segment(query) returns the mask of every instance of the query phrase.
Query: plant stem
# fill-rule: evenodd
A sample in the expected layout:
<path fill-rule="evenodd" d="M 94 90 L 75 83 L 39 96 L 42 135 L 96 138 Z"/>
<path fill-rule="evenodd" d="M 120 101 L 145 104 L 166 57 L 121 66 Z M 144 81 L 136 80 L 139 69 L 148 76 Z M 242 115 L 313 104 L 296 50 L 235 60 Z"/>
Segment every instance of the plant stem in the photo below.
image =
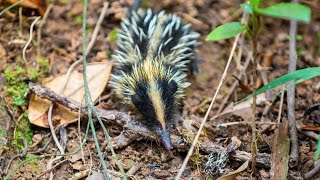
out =
<path fill-rule="evenodd" d="M 256 166 L 257 146 L 256 127 L 256 98 L 257 100 L 256 93 L 257 89 L 256 85 L 257 79 L 257 68 L 258 64 L 257 49 L 257 35 L 259 27 L 260 22 L 259 21 L 259 17 L 253 10 L 252 17 L 252 21 L 253 25 L 252 32 L 253 54 L 253 66 L 254 70 L 253 71 L 253 95 L 252 116 L 252 121 L 251 125 L 252 131 L 251 153 L 252 159 L 252 172 L 255 173 L 256 173 Z"/>
<path fill-rule="evenodd" d="M 83 0 L 83 12 L 82 31 L 82 44 L 83 72 L 83 79 L 84 83 L 85 95 L 86 102 L 88 114 L 88 123 L 90 123 L 91 130 L 93 135 L 95 144 L 97 149 L 100 161 L 103 168 L 103 172 L 104 172 L 106 176 L 108 174 L 107 167 L 106 165 L 101 151 L 99 145 L 95 131 L 95 128 L 93 124 L 92 117 L 92 111 L 93 107 L 92 100 L 89 89 L 88 84 L 87 75 L 87 71 L 86 64 L 87 66 L 87 61 L 86 56 L 87 58 L 86 45 L 86 26 L 87 8 L 87 4 L 88 4 L 87 0 Z"/>

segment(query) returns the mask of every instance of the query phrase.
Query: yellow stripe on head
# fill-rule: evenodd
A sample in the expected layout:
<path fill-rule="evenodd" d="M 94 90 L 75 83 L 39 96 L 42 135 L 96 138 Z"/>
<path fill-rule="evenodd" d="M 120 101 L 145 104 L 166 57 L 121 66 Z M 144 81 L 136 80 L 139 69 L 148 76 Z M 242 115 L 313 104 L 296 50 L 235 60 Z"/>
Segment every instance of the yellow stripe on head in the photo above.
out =
<path fill-rule="evenodd" d="M 150 87 L 149 98 L 150 98 L 152 103 L 154 107 L 158 122 L 160 123 L 163 129 L 166 129 L 165 115 L 164 114 L 165 106 L 161 97 L 161 93 L 158 88 L 155 82 L 156 81 L 152 81 L 151 83 L 150 81 Z"/>

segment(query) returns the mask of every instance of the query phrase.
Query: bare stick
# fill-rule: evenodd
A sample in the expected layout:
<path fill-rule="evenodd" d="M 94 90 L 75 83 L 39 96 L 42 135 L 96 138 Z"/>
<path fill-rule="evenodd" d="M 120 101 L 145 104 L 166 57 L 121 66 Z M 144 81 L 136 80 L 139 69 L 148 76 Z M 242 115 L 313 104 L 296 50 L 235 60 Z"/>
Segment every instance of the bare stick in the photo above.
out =
<path fill-rule="evenodd" d="M 77 117 L 78 123 L 78 127 L 79 139 L 80 145 L 82 141 L 80 124 L 82 123 L 80 123 L 81 119 L 81 113 L 82 113 L 81 111 L 83 103 L 84 98 L 82 98 L 82 99 L 78 113 L 78 119 Z M 85 158 L 84 155 L 83 147 L 82 145 L 80 146 L 81 150 L 81 154 L 83 163 L 86 164 Z"/>
<path fill-rule="evenodd" d="M 53 139 L 61 154 L 64 154 L 65 153 L 64 150 L 60 144 L 58 139 L 55 133 L 55 132 L 52 121 L 52 116 L 53 104 L 51 104 L 48 111 L 48 122 L 51 132 Z"/>
<path fill-rule="evenodd" d="M 26 65 L 27 65 L 26 54 L 26 50 L 31 42 L 33 37 L 33 30 L 34 26 L 38 20 L 40 20 L 41 17 L 40 16 L 36 18 L 33 22 L 30 27 L 30 32 L 29 39 L 23 49 L 23 60 L 25 64 Z"/>
<path fill-rule="evenodd" d="M 301 133 L 313 139 L 318 141 L 319 137 L 319 134 L 316 133 L 312 131 L 307 131 L 303 130 L 298 126 L 297 125 L 297 130 Z"/>
<path fill-rule="evenodd" d="M 284 91 L 282 91 L 281 96 L 280 102 L 278 115 L 277 120 L 278 124 L 279 122 L 280 124 L 282 111 L 283 106 L 284 96 Z"/>
<path fill-rule="evenodd" d="M 239 122 L 231 122 L 220 124 L 219 124 L 215 127 L 220 128 L 225 128 L 229 126 L 236 125 L 250 125 L 251 122 L 247 121 L 243 121 Z M 276 125 L 280 123 L 270 122 L 256 122 L 256 124 L 263 124 Z"/>
<path fill-rule="evenodd" d="M 288 84 L 293 86 L 289 88 L 287 92 L 287 98 L 288 114 L 289 130 L 291 142 L 290 162 L 289 164 L 293 167 L 297 166 L 298 164 L 299 152 L 298 148 L 299 148 L 297 132 L 296 126 L 295 111 L 295 86 L 291 84 L 295 82 L 291 82 Z M 289 58 L 288 73 L 292 72 L 296 70 L 297 59 L 296 48 L 296 42 L 297 22 L 294 20 L 290 20 L 290 31 Z M 292 0 L 292 2 L 296 3 L 299 1 L 297 0 Z"/>

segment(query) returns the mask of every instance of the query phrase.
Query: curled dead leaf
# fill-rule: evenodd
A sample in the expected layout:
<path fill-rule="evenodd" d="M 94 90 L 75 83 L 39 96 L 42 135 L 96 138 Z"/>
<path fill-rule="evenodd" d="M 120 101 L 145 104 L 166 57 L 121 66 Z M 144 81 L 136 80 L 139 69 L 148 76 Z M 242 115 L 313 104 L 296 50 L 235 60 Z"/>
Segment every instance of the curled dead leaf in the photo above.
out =
<path fill-rule="evenodd" d="M 87 65 L 87 72 L 88 84 L 92 99 L 94 101 L 99 97 L 105 88 L 109 78 L 112 66 L 112 62 L 108 61 L 106 62 L 96 63 L 92 63 Z M 47 115 L 50 104 L 51 106 L 51 101 L 43 99 L 33 95 L 30 100 L 28 112 L 29 121 L 33 124 L 39 126 L 48 128 Z M 82 72 L 75 70 L 71 74 L 67 86 L 61 95 L 67 96 L 75 101 L 79 103 L 83 102 L 85 94 L 83 84 L 83 76 Z M 53 115 L 52 119 L 55 120 L 54 125 L 63 125 L 68 124 L 77 118 L 77 113 L 72 112 L 68 108 L 58 105 L 54 107 Z M 58 94 L 61 88 L 62 89 L 66 78 L 66 74 L 64 74 L 56 77 L 43 84 Z"/>
<path fill-rule="evenodd" d="M 237 176 L 247 168 L 249 164 L 249 160 L 248 160 L 242 164 L 238 169 L 223 176 L 217 179 L 218 180 L 232 180 L 236 179 Z"/>

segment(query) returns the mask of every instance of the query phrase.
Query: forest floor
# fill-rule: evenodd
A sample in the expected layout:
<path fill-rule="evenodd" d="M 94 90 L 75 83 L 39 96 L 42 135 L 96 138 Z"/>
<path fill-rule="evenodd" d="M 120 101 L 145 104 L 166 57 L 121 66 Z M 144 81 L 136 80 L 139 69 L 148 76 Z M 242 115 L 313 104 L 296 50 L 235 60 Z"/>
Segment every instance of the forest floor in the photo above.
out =
<path fill-rule="evenodd" d="M 50 174 L 47 170 L 48 163 L 52 160 L 53 156 L 37 158 L 15 169 L 23 160 L 49 154 L 61 154 L 51 137 L 50 129 L 37 126 L 28 122 L 28 113 L 30 100 L 33 93 L 27 90 L 29 81 L 40 84 L 66 73 L 71 64 L 82 56 L 82 42 L 81 33 L 83 4 L 78 0 L 59 0 L 54 2 L 42 27 L 40 44 L 37 40 L 37 30 L 43 21 L 36 22 L 33 38 L 26 51 L 26 63 L 23 58 L 23 49 L 30 36 L 29 31 L 32 23 L 39 14 L 37 10 L 18 6 L 0 16 L 0 97 L 1 101 L 0 116 L 0 173 L 2 177 L 14 170 L 11 179 L 22 179 L 49 178 Z M 205 42 L 206 36 L 218 25 L 233 21 L 240 21 L 243 13 L 239 6 L 243 1 L 186 0 L 164 1 L 150 0 L 142 3 L 142 8 L 151 8 L 157 12 L 164 10 L 170 13 L 175 13 L 182 17 L 183 21 L 192 24 L 193 29 L 201 34 L 200 43 L 197 54 L 202 58 L 199 75 L 189 78 L 191 85 L 187 90 L 182 113 L 185 131 L 173 132 L 180 134 L 187 145 L 191 143 L 194 136 L 203 119 L 218 85 L 234 42 L 234 38 L 216 42 Z M 200 143 L 209 141 L 213 144 L 226 148 L 233 141 L 238 143 L 237 151 L 250 153 L 251 137 L 251 128 L 249 124 L 251 117 L 251 107 L 249 102 L 239 103 L 245 107 L 234 106 L 233 112 L 216 116 L 219 109 L 223 109 L 249 94 L 252 83 L 252 63 L 246 68 L 244 76 L 240 78 L 238 74 L 250 55 L 252 46 L 247 36 L 241 36 L 225 82 L 211 110 L 204 130 L 200 137 Z M 162 144 L 146 137 L 142 137 L 114 150 L 126 172 L 131 169 L 131 179 L 170 179 L 176 175 L 187 153 L 188 148 L 175 148 L 170 151 L 165 150 Z M 295 114 L 298 126 L 303 128 L 298 132 L 299 144 L 299 163 L 295 166 L 289 163 L 288 177 L 293 179 L 302 177 L 314 167 L 314 160 L 317 144 L 320 110 L 314 111 L 304 119 L 304 114 L 311 107 L 320 103 L 320 88 L 316 86 L 320 81 L 320 77 L 305 81 L 296 86 L 295 102 L 296 106 Z M 272 154 L 282 147 L 275 143 L 281 131 L 288 132 L 288 126 L 279 126 L 288 120 L 286 94 L 282 105 L 278 87 L 274 92 L 270 102 L 264 95 L 257 109 L 258 152 L 267 157 L 265 164 L 258 163 L 257 172 L 253 174 L 250 165 L 234 174 L 238 177 L 248 178 L 252 176 L 258 179 L 270 179 L 273 171 L 270 164 L 276 162 Z M 289 21 L 264 17 L 258 40 L 258 55 L 261 66 L 256 84 L 259 88 L 264 85 L 265 80 L 269 82 L 287 73 L 289 60 Z M 102 169 L 92 134 L 89 133 L 86 142 L 78 153 L 54 161 L 51 170 L 54 179 L 85 178 L 89 175 L 93 179 L 97 179 Z M 111 1 L 94 45 L 87 57 L 89 62 L 105 62 L 111 60 L 111 55 L 116 51 L 116 29 L 120 27 L 121 18 L 126 16 L 132 0 Z M 320 66 L 320 1 L 301 1 L 310 7 L 313 13 L 310 24 L 298 23 L 297 39 L 297 69 Z M 231 152 L 224 166 L 218 167 L 208 163 L 217 157 L 217 151 L 204 150 L 204 145 L 200 145 L 190 160 L 182 176 L 183 179 L 213 179 L 234 171 L 245 163 L 245 157 Z M 82 118 L 79 129 L 77 121 L 56 132 L 67 154 L 78 148 L 86 130 L 86 119 Z M 103 7 L 103 0 L 91 0 L 88 5 L 87 32 L 88 42 L 92 34 Z M 124 111 L 108 85 L 100 96 L 97 106 L 106 110 Z M 114 178 L 120 178 L 120 172 L 110 152 L 103 147 L 102 151 L 107 167 Z M 99 145 L 106 147 L 105 135 L 98 122 L 94 121 Z M 111 136 L 115 137 L 127 129 L 119 126 L 105 124 Z M 235 77 L 241 79 L 240 83 L 234 91 L 230 92 L 233 84 L 238 81 Z M 11 4 L 0 1 L 0 10 Z M 222 102 L 229 92 L 231 95 L 226 104 Z M 266 106 L 270 107 L 268 113 L 262 113 Z M 275 3 L 277 1 L 266 1 L 263 5 Z M 55 116 L 53 120 L 56 124 L 60 117 Z M 277 124 L 279 112 L 281 124 Z M 226 123 L 234 123 L 227 126 L 220 125 Z M 10 159 L 18 154 L 14 159 L 10 165 Z"/>

